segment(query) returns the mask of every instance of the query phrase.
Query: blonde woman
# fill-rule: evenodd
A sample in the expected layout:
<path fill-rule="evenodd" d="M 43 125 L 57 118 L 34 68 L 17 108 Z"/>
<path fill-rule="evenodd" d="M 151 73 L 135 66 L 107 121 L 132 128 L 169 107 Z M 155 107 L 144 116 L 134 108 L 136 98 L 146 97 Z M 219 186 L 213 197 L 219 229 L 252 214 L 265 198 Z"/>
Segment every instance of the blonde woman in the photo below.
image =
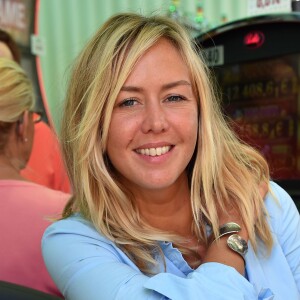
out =
<path fill-rule="evenodd" d="M 6 58 L 0 58 L 0 214 L 0 234 L 1 240 L 0 255 L 1 259 L 0 276 L 0 281 L 8 282 L 31 288 L 48 293 L 61 296 L 50 276 L 44 264 L 40 247 L 42 235 L 51 222 L 47 218 L 56 217 L 62 210 L 68 199 L 69 195 L 30 182 L 20 175 L 20 171 L 25 167 L 30 156 L 34 134 L 34 124 L 36 120 L 33 118 L 34 96 L 32 84 L 25 72 L 16 62 Z"/>
<path fill-rule="evenodd" d="M 71 300 L 96 299 L 274 299 L 298 299 L 300 287 L 300 227 L 299 214 L 291 198 L 277 185 L 270 181 L 268 167 L 263 157 L 253 149 L 239 141 L 223 119 L 207 68 L 183 28 L 165 17 L 146 17 L 129 13 L 112 16 L 99 30 L 82 51 L 74 66 L 68 89 L 62 129 L 62 139 L 65 157 L 74 190 L 74 196 L 65 208 L 63 219 L 56 222 L 45 232 L 42 245 L 45 262 L 54 280 L 66 298 Z M 266 190 L 271 191 L 264 197 Z"/>

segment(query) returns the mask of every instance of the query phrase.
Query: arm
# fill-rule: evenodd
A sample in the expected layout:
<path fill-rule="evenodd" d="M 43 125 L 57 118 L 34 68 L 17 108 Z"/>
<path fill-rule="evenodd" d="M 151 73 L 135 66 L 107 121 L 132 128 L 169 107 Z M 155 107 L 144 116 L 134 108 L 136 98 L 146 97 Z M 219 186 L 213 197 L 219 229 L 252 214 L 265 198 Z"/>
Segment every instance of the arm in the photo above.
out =
<path fill-rule="evenodd" d="M 242 257 L 238 254 L 230 249 L 227 245 L 227 240 L 230 235 L 226 235 L 220 238 L 218 243 L 216 242 L 211 243 L 206 254 L 204 258 L 204 262 L 218 262 L 232 267 L 236 269 L 240 274 L 244 275 L 245 271 L 245 263 Z M 233 207 L 228 211 L 219 210 L 219 213 L 218 213 L 220 225 L 230 222 L 235 222 L 241 226 L 241 230 L 238 234 L 248 243 L 248 233 L 240 216 Z M 269 188 L 267 183 L 262 182 L 259 187 L 259 192 L 263 199 L 265 197 Z"/>
<path fill-rule="evenodd" d="M 91 300 L 112 299 L 127 299 L 130 294 L 130 299 L 151 300 L 173 299 L 178 300 L 187 299 L 191 300 L 212 299 L 228 300 L 235 299 L 243 299 L 253 300 L 258 298 L 252 285 L 233 268 L 217 263 L 204 263 L 197 270 L 193 271 L 186 277 L 182 277 L 169 273 L 161 273 L 152 277 L 142 274 L 139 270 L 128 258 L 125 254 L 112 243 L 104 239 L 90 226 L 85 225 L 77 221 L 64 220 L 53 224 L 45 233 L 42 244 L 43 254 L 48 270 L 61 291 L 68 300 L 80 300 L 87 299 Z"/>
<path fill-rule="evenodd" d="M 272 183 L 272 188 L 279 202 L 279 207 L 270 215 L 271 225 L 274 230 L 293 275 L 299 291 L 300 293 L 300 218 L 299 213 L 293 201 L 286 191 L 284 190 L 276 184 Z M 267 207 L 271 205 L 270 200 L 267 200 Z"/>

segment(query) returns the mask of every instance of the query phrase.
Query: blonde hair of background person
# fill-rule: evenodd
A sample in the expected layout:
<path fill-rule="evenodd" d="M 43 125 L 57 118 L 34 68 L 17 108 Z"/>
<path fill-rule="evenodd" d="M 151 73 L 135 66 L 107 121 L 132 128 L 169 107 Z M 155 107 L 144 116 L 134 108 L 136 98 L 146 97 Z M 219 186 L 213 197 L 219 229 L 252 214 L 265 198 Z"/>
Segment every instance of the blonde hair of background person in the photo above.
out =
<path fill-rule="evenodd" d="M 30 137 L 30 133 L 27 128 L 29 120 L 28 120 L 30 112 L 34 107 L 35 101 L 34 93 L 32 84 L 25 72 L 16 62 L 6 58 L 0 58 L 0 105 L 0 127 L 1 131 L 0 140 L 0 148 L 1 154 L 5 149 L 10 132 L 15 126 L 20 138 L 18 142 L 28 145 L 29 147 L 21 148 L 17 151 L 22 152 L 23 160 L 20 156 L 12 159 L 11 162 L 18 171 L 25 167 L 31 151 L 32 144 L 28 140 Z M 22 121 L 18 125 L 17 121 Z"/>
<path fill-rule="evenodd" d="M 0 95 L 1 99 L 1 121 L 8 122 L 13 122 L 17 121 L 20 116 L 20 114 L 26 110 L 32 110 L 34 107 L 35 101 L 33 89 L 32 84 L 30 80 L 27 76 L 24 70 L 14 61 L 7 58 L 0 58 L 1 74 L 0 72 L 1 86 L 0 86 L 2 94 Z"/>
<path fill-rule="evenodd" d="M 129 14 L 123 14 L 109 20 L 87 45 L 79 57 L 73 71 L 66 98 L 66 107 L 62 127 L 62 145 L 75 195 L 65 210 L 64 217 L 68 217 L 73 212 L 80 211 L 101 233 L 121 247 L 143 272 L 148 273 L 155 262 L 152 252 L 157 246 L 157 240 L 181 241 L 183 237 L 177 237 L 167 232 L 163 232 L 153 228 L 144 222 L 136 208 L 131 193 L 120 182 L 107 156 L 106 149 L 110 120 L 116 99 L 126 79 L 142 55 L 162 37 L 170 41 L 181 54 L 190 71 L 199 111 L 198 140 L 194 155 L 187 168 L 191 193 L 191 204 L 193 212 L 193 230 L 198 239 L 208 244 L 206 233 L 205 221 L 212 225 L 213 233 L 217 236 L 219 227 L 218 210 L 236 209 L 241 215 L 248 232 L 251 243 L 256 246 L 256 233 L 270 251 L 272 244 L 272 239 L 265 215 L 263 199 L 259 192 L 259 183 L 269 181 L 269 171 L 266 161 L 257 151 L 242 143 L 227 125 L 219 108 L 207 67 L 198 56 L 188 36 L 181 26 L 164 18 L 156 17 L 152 20 Z M 184 243 L 180 243 L 182 251 L 189 251 L 188 246 L 185 250 Z"/>

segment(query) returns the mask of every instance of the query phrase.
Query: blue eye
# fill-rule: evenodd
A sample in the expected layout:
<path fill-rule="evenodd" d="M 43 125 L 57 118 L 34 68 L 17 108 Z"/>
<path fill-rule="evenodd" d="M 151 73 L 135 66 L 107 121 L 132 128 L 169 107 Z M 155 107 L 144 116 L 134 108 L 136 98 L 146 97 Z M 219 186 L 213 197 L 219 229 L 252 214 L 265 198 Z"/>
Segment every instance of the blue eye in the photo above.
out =
<path fill-rule="evenodd" d="M 123 106 L 127 107 L 135 105 L 137 102 L 135 99 L 129 98 L 131 99 L 127 99 L 121 102 L 120 104 L 121 108 Z"/>
<path fill-rule="evenodd" d="M 185 100 L 186 98 L 182 96 L 178 95 L 171 95 L 173 96 L 169 96 L 167 99 L 167 101 L 172 102 L 177 102 Z"/>

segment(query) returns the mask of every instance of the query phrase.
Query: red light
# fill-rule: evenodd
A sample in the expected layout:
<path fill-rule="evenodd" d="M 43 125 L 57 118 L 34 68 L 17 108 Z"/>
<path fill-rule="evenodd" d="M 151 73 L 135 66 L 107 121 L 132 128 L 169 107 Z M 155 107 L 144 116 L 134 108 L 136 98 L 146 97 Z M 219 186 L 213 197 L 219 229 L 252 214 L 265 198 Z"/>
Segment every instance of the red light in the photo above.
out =
<path fill-rule="evenodd" d="M 247 47 L 252 48 L 256 48 L 260 47 L 264 43 L 265 37 L 263 33 L 259 31 L 252 31 L 254 32 L 249 32 L 244 38 L 244 43 Z"/>

